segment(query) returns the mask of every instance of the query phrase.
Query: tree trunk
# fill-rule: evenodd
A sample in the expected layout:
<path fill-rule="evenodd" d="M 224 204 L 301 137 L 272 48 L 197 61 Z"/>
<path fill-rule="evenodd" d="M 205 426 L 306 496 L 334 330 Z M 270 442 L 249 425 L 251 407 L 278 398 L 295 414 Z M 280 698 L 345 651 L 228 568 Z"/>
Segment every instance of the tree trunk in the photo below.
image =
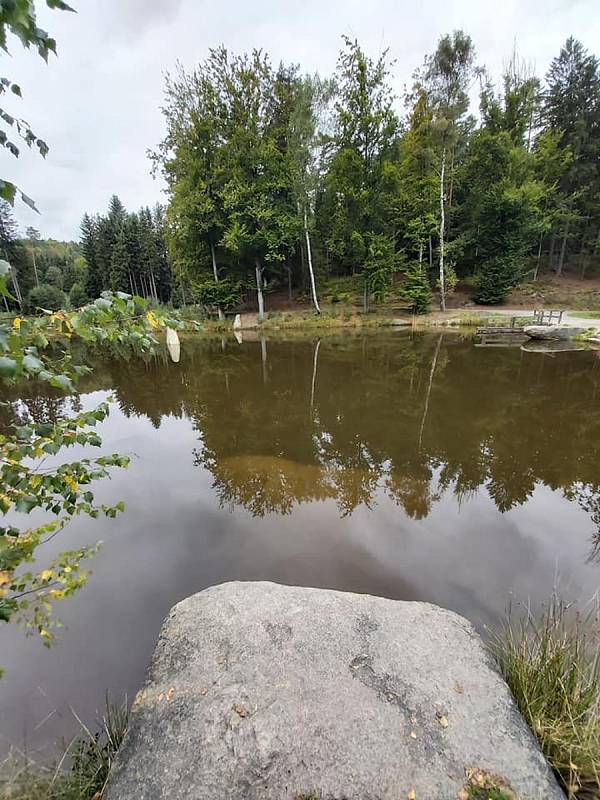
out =
<path fill-rule="evenodd" d="M 365 314 L 368 313 L 369 303 L 369 295 L 367 282 L 366 277 L 364 281 L 363 302 L 363 310 Z"/>
<path fill-rule="evenodd" d="M 419 247 L 419 260 L 420 272 L 422 268 L 423 254 L 424 247 L 422 242 L 420 242 Z"/>
<path fill-rule="evenodd" d="M 567 218 L 563 235 L 559 259 L 556 272 L 557 277 L 561 276 L 563 268 L 567 242 L 570 225 L 570 220 L 571 219 Z"/>
<path fill-rule="evenodd" d="M 39 279 L 38 275 L 37 268 L 35 253 L 35 248 L 36 247 L 32 246 L 31 250 L 34 273 L 36 284 L 36 286 L 39 286 Z"/>
<path fill-rule="evenodd" d="M 262 277 L 264 268 L 261 266 L 260 261 L 256 258 L 255 265 L 255 271 L 257 286 L 258 312 L 259 321 L 264 319 L 264 303 Z"/>
<path fill-rule="evenodd" d="M 548 260 L 548 270 L 552 270 L 553 266 L 554 254 L 556 238 L 556 234 L 554 232 L 551 237 Z"/>
<path fill-rule="evenodd" d="M 537 256 L 536 265 L 533 277 L 533 282 L 537 281 L 539 270 L 541 257 L 542 247 L 543 236 L 541 234 L 540 237 Z"/>
<path fill-rule="evenodd" d="M 444 240 L 445 218 L 444 191 L 444 178 L 445 170 L 446 150 L 444 146 L 442 154 L 440 177 L 440 222 L 439 235 L 440 243 L 439 270 L 440 292 L 440 310 L 446 311 L 445 286 L 444 257 Z"/>
<path fill-rule="evenodd" d="M 291 303 L 292 299 L 292 266 L 289 262 L 285 266 L 287 272 L 288 282 L 288 299 Z"/>
<path fill-rule="evenodd" d="M 210 245 L 211 255 L 214 279 L 217 284 L 219 281 L 218 272 L 216 258 L 216 254 L 214 245 L 211 240 Z M 224 321 L 224 314 L 221 306 L 217 306 L 218 317 L 219 321 Z"/>
<path fill-rule="evenodd" d="M 432 239 L 431 234 L 428 238 L 429 254 L 429 268 L 432 269 L 433 267 L 433 252 Z"/>
<path fill-rule="evenodd" d="M 150 275 L 151 293 L 153 295 L 155 302 L 158 302 L 158 298 L 157 293 L 155 280 L 153 270 L 152 272 L 152 268 L 150 271 Z"/>
<path fill-rule="evenodd" d="M 308 263 L 311 285 L 311 290 L 313 301 L 317 314 L 321 313 L 318 301 L 312 260 L 312 251 L 308 227 L 306 205 L 304 211 L 304 226 L 306 243 Z"/>
<path fill-rule="evenodd" d="M 21 292 L 17 274 L 14 266 L 11 270 L 11 277 L 13 288 L 15 298 L 19 305 L 21 309 L 23 305 Z"/>

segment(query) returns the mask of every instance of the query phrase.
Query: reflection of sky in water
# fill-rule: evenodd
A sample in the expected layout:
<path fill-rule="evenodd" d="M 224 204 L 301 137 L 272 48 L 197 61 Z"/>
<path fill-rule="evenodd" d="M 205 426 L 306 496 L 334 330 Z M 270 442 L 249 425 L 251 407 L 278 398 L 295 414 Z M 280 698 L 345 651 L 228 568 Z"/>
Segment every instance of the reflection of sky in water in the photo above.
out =
<path fill-rule="evenodd" d="M 98 501 L 126 500 L 126 512 L 113 521 L 78 519 L 53 545 L 62 548 L 103 539 L 104 547 L 92 563 L 93 577 L 77 598 L 58 607 L 67 629 L 59 633 L 57 645 L 50 650 L 8 628 L 1 631 L 0 660 L 7 674 L 0 684 L 1 749 L 10 740 L 36 748 L 73 729 L 68 703 L 89 721 L 102 703 L 105 690 L 131 696 L 140 684 L 163 618 L 174 602 L 209 585 L 232 579 L 261 579 L 334 588 L 437 603 L 461 612 L 478 625 L 493 623 L 512 599 L 540 603 L 558 581 L 564 596 L 588 598 L 597 590 L 599 565 L 586 562 L 595 525 L 577 503 L 566 500 L 560 487 L 554 490 L 538 482 L 528 500 L 501 515 L 486 488 L 465 494 L 459 503 L 453 492 L 454 484 L 438 487 L 445 465 L 433 465 L 429 495 L 436 498 L 425 517 L 413 519 L 390 495 L 388 486 L 392 459 L 382 458 L 383 474 L 376 478 L 369 502 L 342 516 L 335 492 L 325 492 L 324 499 L 291 504 L 290 513 L 251 514 L 251 505 L 219 501 L 213 473 L 195 462 L 194 450 L 210 445 L 219 471 L 238 483 L 252 470 L 277 489 L 282 478 L 290 492 L 309 490 L 325 469 L 331 477 L 328 461 L 310 464 L 284 458 L 277 419 L 265 419 L 265 434 L 272 437 L 261 454 L 229 451 L 221 457 L 214 444 L 199 435 L 208 406 L 199 403 L 197 418 L 163 416 L 157 429 L 146 416 L 125 416 L 115 404 L 102 430 L 104 451 L 131 454 L 132 467 L 95 486 Z M 187 367 L 183 357 L 181 376 L 171 384 L 174 405 L 189 389 L 195 372 L 204 368 L 199 357 Z M 306 342 L 307 356 L 300 376 L 289 373 L 290 384 L 310 389 L 313 346 Z M 332 447 L 340 431 L 307 432 L 318 451 Z M 328 394 L 326 347 L 322 347 L 315 415 L 318 409 L 318 391 Z M 279 411 L 297 412 L 298 392 L 279 398 Z M 287 369 L 270 345 L 269 377 Z M 246 343 L 232 354 L 231 376 L 244 365 Z M 441 400 L 456 414 L 452 400 L 431 394 L 432 419 Z M 93 406 L 108 394 L 95 391 L 84 397 L 84 406 Z M 425 360 L 420 378 L 422 399 L 430 364 Z M 150 370 L 143 392 L 151 393 L 156 378 Z M 344 471 L 351 484 L 360 471 L 355 466 Z M 446 367 L 445 390 L 462 376 L 448 377 Z M 220 433 L 229 444 L 227 418 Z M 404 467 L 402 481 L 415 489 Z M 258 350 L 259 380 L 263 382 L 259 346 Z M 344 408 L 336 422 L 350 414 Z M 216 381 L 212 388 L 218 410 Z M 218 387 L 227 386 L 219 373 Z M 34 728 L 50 713 L 37 732 Z M 573 380 L 568 391 L 578 390 Z"/>

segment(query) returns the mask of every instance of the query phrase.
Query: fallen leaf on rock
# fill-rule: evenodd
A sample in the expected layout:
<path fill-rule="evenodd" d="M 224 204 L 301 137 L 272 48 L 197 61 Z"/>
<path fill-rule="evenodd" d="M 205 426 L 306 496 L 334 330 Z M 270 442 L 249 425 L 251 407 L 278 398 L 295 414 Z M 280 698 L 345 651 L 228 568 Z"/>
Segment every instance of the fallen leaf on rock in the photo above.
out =
<path fill-rule="evenodd" d="M 221 655 L 216 658 L 216 660 L 217 664 L 222 665 L 225 663 L 225 657 Z"/>
<path fill-rule="evenodd" d="M 207 687 L 203 687 L 200 692 L 201 695 L 203 696 L 207 695 L 208 691 L 208 689 Z"/>
<path fill-rule="evenodd" d="M 171 702 L 171 700 L 173 696 L 175 690 L 174 687 L 170 687 L 167 693 L 166 694 L 166 698 L 168 702 Z"/>
<path fill-rule="evenodd" d="M 413 739 L 416 739 L 417 737 L 417 735 L 415 731 L 411 731 L 410 733 L 410 737 Z"/>
<path fill-rule="evenodd" d="M 458 792 L 457 796 L 457 800 L 469 800 L 469 794 L 467 790 L 463 788 Z"/>
<path fill-rule="evenodd" d="M 239 704 L 233 704 L 233 709 L 239 716 L 243 718 L 247 716 L 248 712 L 246 708 Z"/>
<path fill-rule="evenodd" d="M 443 713 L 438 711 L 437 713 L 436 711 L 436 717 L 439 723 L 443 728 L 447 728 L 449 723 L 447 718 Z"/>
<path fill-rule="evenodd" d="M 455 681 L 454 686 L 455 691 L 458 693 L 462 694 L 464 691 L 464 687 L 462 683 L 458 681 Z"/>
<path fill-rule="evenodd" d="M 415 790 L 411 788 L 408 792 L 407 799 L 408 800 L 416 800 L 416 794 Z"/>

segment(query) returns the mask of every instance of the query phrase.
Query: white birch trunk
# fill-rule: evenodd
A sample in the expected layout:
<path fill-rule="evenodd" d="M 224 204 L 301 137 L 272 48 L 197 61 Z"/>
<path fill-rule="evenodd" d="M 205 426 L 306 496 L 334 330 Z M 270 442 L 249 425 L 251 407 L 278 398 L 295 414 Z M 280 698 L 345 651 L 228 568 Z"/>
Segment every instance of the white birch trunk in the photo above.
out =
<path fill-rule="evenodd" d="M 306 205 L 304 208 L 304 227 L 307 251 L 309 272 L 310 276 L 312 297 L 317 314 L 321 313 L 320 307 L 318 302 L 312 259 L 312 251 L 308 227 Z"/>
<path fill-rule="evenodd" d="M 439 233 L 440 245 L 439 268 L 440 294 L 440 310 L 446 311 L 445 284 L 444 253 L 445 244 L 444 240 L 445 220 L 444 185 L 446 151 L 445 146 L 442 152 L 442 156 L 440 178 L 440 226 Z"/>
<path fill-rule="evenodd" d="M 36 247 L 32 246 L 31 251 L 32 255 L 32 259 L 36 284 L 36 286 L 39 286 L 39 280 L 36 261 L 35 252 L 35 248 Z"/>
<path fill-rule="evenodd" d="M 541 235 L 540 237 L 537 255 L 536 265 L 533 277 L 533 282 L 537 281 L 539 271 L 541 256 L 543 236 Z"/>
<path fill-rule="evenodd" d="M 263 268 L 260 264 L 258 258 L 255 263 L 255 269 L 257 288 L 258 310 L 258 316 L 259 320 L 264 320 L 264 303 L 262 279 L 263 272 Z"/>
<path fill-rule="evenodd" d="M 213 244 L 211 241 L 210 246 L 212 263 L 214 279 L 217 284 L 219 281 L 215 249 Z M 224 319 L 224 314 L 222 309 L 219 305 L 217 308 L 218 316 L 218 320 L 223 321 Z"/>

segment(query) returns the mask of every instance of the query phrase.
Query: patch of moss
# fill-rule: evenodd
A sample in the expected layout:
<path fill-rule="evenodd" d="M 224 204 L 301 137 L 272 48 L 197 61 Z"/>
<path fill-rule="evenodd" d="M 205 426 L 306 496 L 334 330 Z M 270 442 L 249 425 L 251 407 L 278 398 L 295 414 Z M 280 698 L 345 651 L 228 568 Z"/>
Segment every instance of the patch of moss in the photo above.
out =
<path fill-rule="evenodd" d="M 517 795 L 506 780 L 500 776 L 493 774 L 481 769 L 466 769 L 467 780 L 466 784 L 460 792 L 458 796 L 460 800 L 518 800 Z"/>

